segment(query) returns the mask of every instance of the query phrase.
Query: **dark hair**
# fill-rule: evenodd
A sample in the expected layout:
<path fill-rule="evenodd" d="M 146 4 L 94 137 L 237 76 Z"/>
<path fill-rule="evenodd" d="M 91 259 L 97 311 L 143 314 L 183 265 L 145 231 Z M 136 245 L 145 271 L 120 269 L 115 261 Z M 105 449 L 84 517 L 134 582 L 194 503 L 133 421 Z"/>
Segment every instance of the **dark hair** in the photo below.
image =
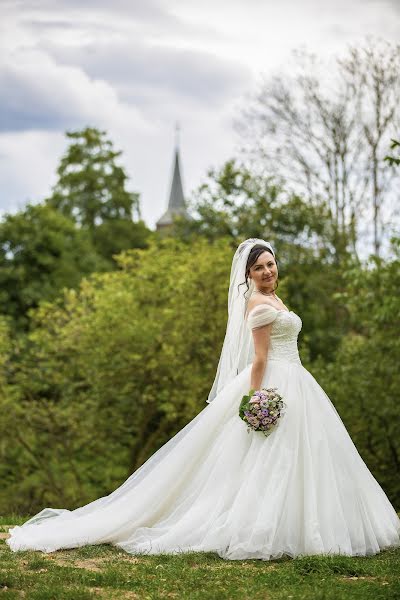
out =
<path fill-rule="evenodd" d="M 278 261 L 269 248 L 265 246 L 260 244 L 255 244 L 252 248 L 249 253 L 249 255 L 246 263 L 245 276 L 245 281 L 238 285 L 238 292 L 241 285 L 246 285 L 247 287 L 246 292 L 245 290 L 244 295 L 249 291 L 248 279 L 251 267 L 255 264 L 261 254 L 266 251 L 270 253 L 274 257 L 277 267 L 278 265 Z M 276 290 L 279 285 L 277 280 Z"/>

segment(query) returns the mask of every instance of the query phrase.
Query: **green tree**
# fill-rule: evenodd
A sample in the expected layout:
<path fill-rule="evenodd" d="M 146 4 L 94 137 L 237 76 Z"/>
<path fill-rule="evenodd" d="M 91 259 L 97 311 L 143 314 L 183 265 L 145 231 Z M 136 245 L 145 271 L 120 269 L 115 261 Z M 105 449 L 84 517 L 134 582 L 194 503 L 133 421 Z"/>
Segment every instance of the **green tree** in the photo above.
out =
<path fill-rule="evenodd" d="M 125 188 L 128 177 L 122 167 L 116 163 L 122 151 L 114 151 L 112 142 L 106 138 L 106 132 L 88 127 L 80 131 L 70 131 L 66 133 L 71 142 L 57 169 L 58 180 L 54 188 L 52 196 L 47 200 L 49 204 L 79 224 L 90 229 L 103 222 L 110 219 L 126 219 L 131 221 L 133 217 L 140 218 L 139 197 L 137 193 L 128 192 Z"/>
<path fill-rule="evenodd" d="M 17 394 L 15 401 L 7 404 L 8 416 L 13 425 L 5 435 L 4 464 L 13 464 L 13 472 L 0 492 L 0 506 L 3 510 L 34 511 L 45 505 L 75 506 L 110 491 L 203 408 L 215 373 L 226 322 L 226 281 L 229 276 L 231 252 L 226 241 L 211 245 L 204 239 L 192 247 L 170 238 L 153 244 L 146 250 L 132 250 L 118 258 L 122 270 L 93 275 L 82 281 L 79 290 L 66 292 L 63 300 L 42 304 L 34 315 L 34 324 L 25 340 L 19 340 L 18 357 L 8 378 Z M 0 398 L 0 411 L 5 406 Z"/>
<path fill-rule="evenodd" d="M 4 316 L 0 316 L 0 397 L 6 396 L 7 380 L 7 364 L 9 359 L 10 343 L 10 333 L 8 324 L 7 320 Z"/>
<path fill-rule="evenodd" d="M 400 507 L 400 412 L 398 399 L 400 386 L 400 376 L 398 367 L 400 360 L 400 343 L 398 333 L 398 323 L 400 312 L 400 301 L 398 292 L 400 285 L 400 240 L 393 240 L 394 258 L 386 262 L 374 256 L 366 267 L 354 267 L 345 272 L 347 282 L 346 291 L 338 297 L 338 302 L 345 304 L 351 316 L 351 329 L 343 339 L 334 361 L 328 364 L 318 361 L 313 368 L 322 384 L 334 401 L 362 456 L 395 504 Z"/>
<path fill-rule="evenodd" d="M 308 247 L 314 254 L 329 253 L 333 256 L 335 248 L 332 237 L 328 212 L 321 206 L 313 206 L 303 201 L 301 197 L 286 191 L 282 180 L 271 176 L 267 177 L 256 175 L 233 159 L 224 164 L 220 170 L 211 170 L 206 180 L 200 187 L 191 202 L 191 208 L 196 218 L 187 222 L 183 218 L 176 222 L 176 235 L 186 236 L 192 234 L 202 235 L 212 240 L 224 236 L 231 236 L 234 244 L 247 237 L 265 237 L 274 242 L 281 250 L 281 258 L 284 253 L 283 249 L 294 245 Z"/>
<path fill-rule="evenodd" d="M 200 236 L 210 240 L 215 240 L 222 236 L 230 237 L 232 250 L 236 248 L 238 243 L 248 237 L 258 237 L 270 240 L 276 249 L 279 262 L 280 284 L 279 292 L 302 317 L 306 333 L 302 339 L 303 351 L 308 353 L 310 360 L 314 360 L 320 355 L 327 360 L 332 360 L 338 345 L 348 326 L 347 310 L 335 301 L 334 294 L 343 289 L 344 283 L 342 274 L 345 266 L 353 261 L 354 257 L 345 250 L 349 245 L 347 238 L 339 239 L 338 232 L 328 211 L 320 205 L 312 206 L 295 194 L 286 192 L 283 182 L 271 177 L 257 176 L 232 159 L 218 171 L 211 171 L 205 183 L 201 186 L 192 202 L 192 209 L 197 215 L 195 220 L 187 221 L 181 218 L 175 222 L 175 234 L 185 240 Z"/>
<path fill-rule="evenodd" d="M 122 152 L 114 150 L 112 142 L 106 137 L 106 132 L 89 127 L 79 131 L 67 132 L 67 136 L 71 142 L 61 160 L 57 170 L 58 180 L 47 203 L 66 216 L 74 220 L 77 226 L 89 231 L 94 245 L 100 255 L 110 261 L 110 267 L 116 267 L 112 257 L 127 248 L 146 247 L 151 233 L 140 216 L 139 193 L 129 192 L 126 188 L 128 177 L 123 167 L 117 164 Z"/>
<path fill-rule="evenodd" d="M 126 219 L 111 219 L 103 222 L 98 225 L 92 230 L 91 235 L 94 246 L 99 255 L 110 262 L 110 259 L 121 252 L 133 248 L 146 248 L 151 240 L 154 236 L 142 220 L 136 222 Z M 115 267 L 117 263 L 114 260 L 111 266 Z"/>
<path fill-rule="evenodd" d="M 78 290 L 65 291 L 63 298 L 42 305 L 33 312 L 33 325 L 25 338 L 14 340 L 0 319 L 0 409 L 3 419 L 0 425 L 1 477 L 0 510 L 32 513 L 46 505 L 74 507 L 109 492 L 203 408 L 214 376 L 226 326 L 226 288 L 232 256 L 231 236 L 211 242 L 203 237 L 188 244 L 172 238 L 151 242 L 148 249 L 132 249 L 117 258 L 121 270 L 98 274 L 82 280 Z M 341 297 L 335 298 L 338 309 L 345 309 L 351 317 L 351 327 L 330 362 L 320 359 L 311 365 L 311 369 L 331 397 L 364 458 L 393 501 L 399 501 L 397 461 L 399 452 L 398 409 L 397 396 L 400 382 L 398 373 L 399 347 L 397 332 L 398 313 L 399 257 L 389 263 L 379 262 L 366 268 L 342 266 L 346 274 Z M 321 283 L 321 290 L 307 287 L 308 311 L 318 312 L 324 293 L 332 298 L 336 284 L 317 263 L 310 263 L 309 276 L 304 275 L 304 257 L 299 256 L 298 273 L 287 274 L 282 282 L 283 296 L 291 289 L 290 305 L 294 310 L 308 280 Z M 308 322 L 304 326 L 311 339 L 318 330 L 329 338 L 336 327 L 337 313 L 333 310 L 323 329 L 321 316 L 314 331 Z M 307 345 L 302 344 L 302 360 L 310 364 Z"/>
<path fill-rule="evenodd" d="M 54 299 L 60 292 L 63 287 L 76 287 L 82 276 L 96 270 L 101 270 L 107 268 L 107 263 L 98 257 L 86 231 L 77 229 L 75 223 L 47 205 L 28 205 L 24 210 L 14 215 L 10 214 L 5 216 L 0 224 L 0 313 L 9 315 L 19 324 L 25 326 L 27 322 L 27 311 L 37 306 L 42 299 Z"/>

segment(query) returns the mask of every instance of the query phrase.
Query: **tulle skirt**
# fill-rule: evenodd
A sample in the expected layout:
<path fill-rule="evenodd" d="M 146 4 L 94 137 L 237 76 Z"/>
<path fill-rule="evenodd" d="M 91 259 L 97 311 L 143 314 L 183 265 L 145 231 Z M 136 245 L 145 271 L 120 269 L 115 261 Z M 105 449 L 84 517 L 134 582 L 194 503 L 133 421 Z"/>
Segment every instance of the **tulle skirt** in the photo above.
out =
<path fill-rule="evenodd" d="M 340 554 L 354 556 L 374 554 L 387 547 L 400 545 L 400 520 L 384 492 L 361 458 L 331 401 L 310 373 L 298 362 L 269 359 L 262 384 L 277 387 L 288 407 L 277 428 L 268 438 L 259 432 L 249 432 L 237 414 L 241 397 L 249 391 L 251 364 L 238 374 L 197 416 L 111 494 L 73 511 L 46 508 L 21 526 L 12 528 L 7 543 L 13 551 L 30 549 L 46 552 L 92 544 L 110 543 L 132 554 L 173 554 L 190 551 L 214 551 L 224 559 L 240 560 L 253 558 L 266 560 L 287 555 L 293 557 L 306 554 Z"/>

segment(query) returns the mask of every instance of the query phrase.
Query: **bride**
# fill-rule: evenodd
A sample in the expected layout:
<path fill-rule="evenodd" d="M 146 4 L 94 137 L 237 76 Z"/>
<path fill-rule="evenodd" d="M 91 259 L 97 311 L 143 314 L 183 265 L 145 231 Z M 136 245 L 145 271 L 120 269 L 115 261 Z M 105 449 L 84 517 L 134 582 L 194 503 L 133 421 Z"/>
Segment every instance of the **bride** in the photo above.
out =
<path fill-rule="evenodd" d="M 276 294 L 278 267 L 273 247 L 262 239 L 248 239 L 239 245 L 233 258 L 228 299 L 228 324 L 216 376 L 205 408 L 112 493 L 74 510 L 45 508 L 21 526 L 12 528 L 7 543 L 12 550 L 38 550 L 46 552 L 92 544 L 110 543 L 132 554 L 148 553 L 155 554 L 188 551 L 214 551 L 224 559 L 267 559 L 305 554 L 340 554 L 359 556 L 377 553 L 384 548 L 400 545 L 400 520 L 385 494 L 361 458 L 331 401 L 310 373 L 302 366 L 297 349 L 297 338 L 302 326 L 301 318 L 286 307 Z M 256 431 L 249 432 L 237 413 L 242 396 L 260 387 L 276 387 L 286 403 L 286 411 L 275 431 L 267 437 Z"/>

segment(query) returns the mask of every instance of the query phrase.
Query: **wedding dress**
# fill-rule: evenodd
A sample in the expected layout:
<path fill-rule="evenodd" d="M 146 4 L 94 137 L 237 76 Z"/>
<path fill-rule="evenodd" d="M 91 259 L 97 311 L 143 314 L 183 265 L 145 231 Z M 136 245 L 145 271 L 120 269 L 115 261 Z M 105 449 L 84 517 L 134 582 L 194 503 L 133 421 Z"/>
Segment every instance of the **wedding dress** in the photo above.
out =
<path fill-rule="evenodd" d="M 299 316 L 292 311 L 278 310 L 265 303 L 251 309 L 245 325 L 250 329 L 272 323 L 267 365 L 263 379 L 263 387 L 276 387 L 288 406 L 275 431 L 268 438 L 259 432 L 249 431 L 238 415 L 240 400 L 250 387 L 251 364 L 247 365 L 220 390 L 213 401 L 111 494 L 73 511 L 46 508 L 21 526 L 12 528 L 7 543 L 13 551 L 33 549 L 47 552 L 90 544 L 110 543 L 132 554 L 178 553 L 184 551 L 214 551 L 224 559 L 267 559 L 305 554 L 328 554 L 363 555 L 374 554 L 387 547 L 399 545 L 400 521 L 387 497 L 362 460 L 331 401 L 310 373 L 301 364 L 296 341 L 302 324 Z"/>

